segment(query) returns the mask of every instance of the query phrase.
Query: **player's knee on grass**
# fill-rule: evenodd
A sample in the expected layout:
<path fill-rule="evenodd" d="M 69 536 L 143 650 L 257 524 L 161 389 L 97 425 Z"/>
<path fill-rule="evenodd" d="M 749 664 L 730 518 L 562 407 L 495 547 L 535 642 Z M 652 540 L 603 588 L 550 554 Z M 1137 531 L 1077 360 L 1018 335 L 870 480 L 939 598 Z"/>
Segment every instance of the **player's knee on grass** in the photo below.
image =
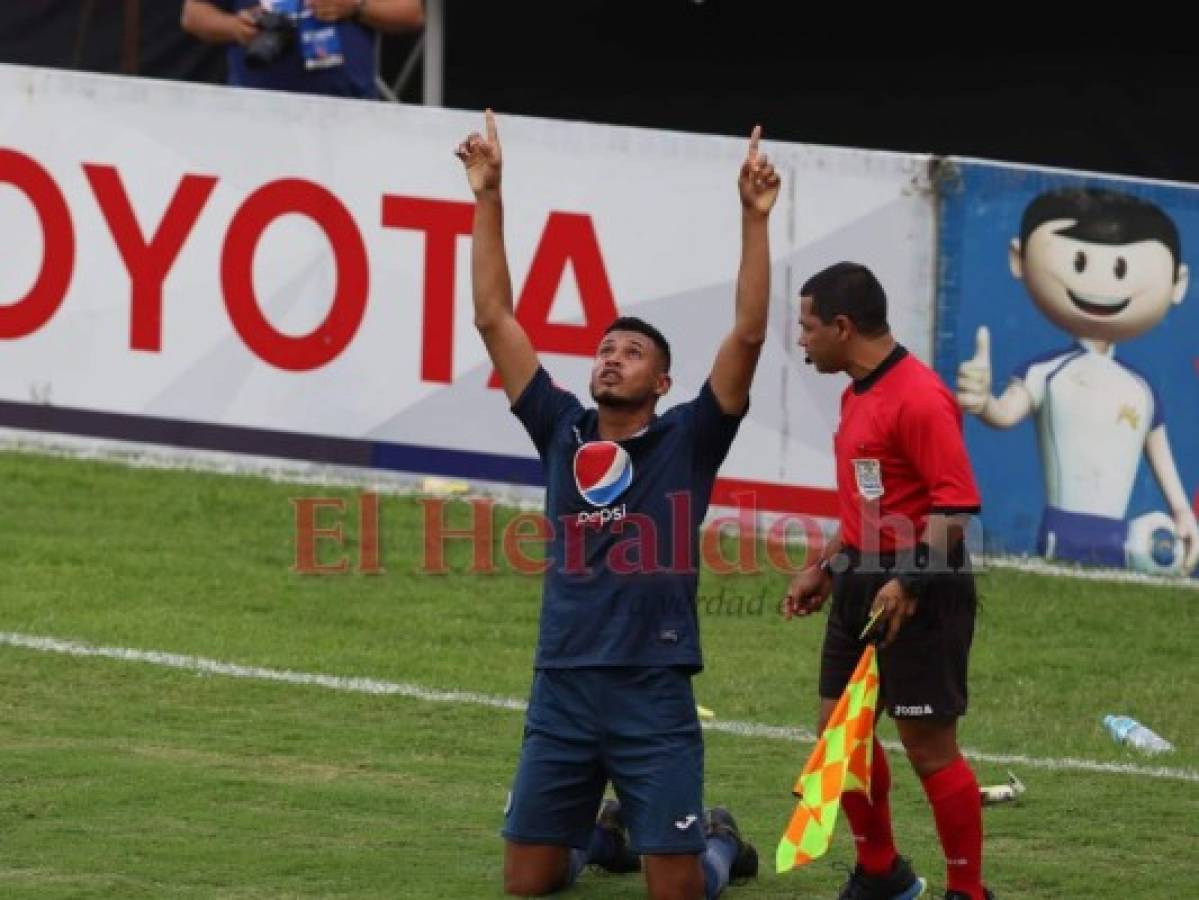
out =
<path fill-rule="evenodd" d="M 648 893 L 651 900 L 704 900 L 705 888 L 703 871 L 698 855 L 682 854 L 680 855 L 648 855 L 643 857 L 643 866 L 646 876 Z"/>
<path fill-rule="evenodd" d="M 507 895 L 521 897 L 544 896 L 565 888 L 569 870 L 569 848 L 556 846 L 519 844 L 510 841 L 505 844 L 504 877 L 504 891 Z"/>

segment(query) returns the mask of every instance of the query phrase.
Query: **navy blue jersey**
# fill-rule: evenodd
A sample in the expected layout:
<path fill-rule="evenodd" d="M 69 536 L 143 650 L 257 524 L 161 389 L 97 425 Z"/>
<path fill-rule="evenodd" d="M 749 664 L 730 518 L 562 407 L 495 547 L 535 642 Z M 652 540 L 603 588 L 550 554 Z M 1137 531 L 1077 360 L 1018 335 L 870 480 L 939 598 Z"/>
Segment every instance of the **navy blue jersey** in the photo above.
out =
<path fill-rule="evenodd" d="M 531 436 L 544 465 L 547 482 L 546 513 L 551 529 L 535 666 L 542 669 L 599 666 L 678 666 L 698 671 L 702 666 L 696 609 L 699 557 L 699 529 L 707 510 L 715 478 L 744 416 L 724 414 L 707 382 L 693 401 L 675 406 L 652 421 L 644 433 L 615 443 L 599 439 L 597 410 L 584 408 L 574 395 L 555 386 L 542 367 L 511 408 Z"/>

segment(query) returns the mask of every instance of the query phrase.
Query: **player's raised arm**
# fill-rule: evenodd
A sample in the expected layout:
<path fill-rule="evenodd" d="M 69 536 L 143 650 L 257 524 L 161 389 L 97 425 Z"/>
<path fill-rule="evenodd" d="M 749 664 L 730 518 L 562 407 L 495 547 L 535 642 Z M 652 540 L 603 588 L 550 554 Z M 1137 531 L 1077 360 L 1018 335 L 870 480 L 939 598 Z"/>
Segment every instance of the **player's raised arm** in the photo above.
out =
<path fill-rule="evenodd" d="M 502 155 L 494 114 L 489 108 L 485 113 L 485 135 L 471 133 L 456 149 L 455 154 L 464 164 L 468 181 L 476 200 L 471 257 L 474 319 L 510 402 L 517 400 L 538 369 L 539 362 L 531 341 L 513 314 L 513 292 L 504 243 L 501 189 Z"/>
<path fill-rule="evenodd" d="M 780 177 L 765 154 L 760 152 L 761 126 L 755 126 L 750 139 L 746 158 L 741 167 L 738 182 L 742 211 L 742 251 L 736 289 L 735 326 L 721 344 L 710 377 L 710 384 L 719 405 L 725 413 L 738 414 L 744 411 L 767 329 L 770 281 L 768 218 L 779 193 Z"/>

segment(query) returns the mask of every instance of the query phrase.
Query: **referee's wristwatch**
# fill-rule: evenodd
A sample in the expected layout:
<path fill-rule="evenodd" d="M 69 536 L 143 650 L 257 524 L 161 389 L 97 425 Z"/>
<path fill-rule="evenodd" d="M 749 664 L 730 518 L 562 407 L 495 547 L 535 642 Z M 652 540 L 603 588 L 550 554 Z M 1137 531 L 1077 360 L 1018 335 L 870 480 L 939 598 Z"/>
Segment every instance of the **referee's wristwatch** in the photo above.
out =
<path fill-rule="evenodd" d="M 821 573 L 827 577 L 832 578 L 833 574 L 833 570 L 831 558 L 824 558 L 819 562 L 817 567 Z"/>

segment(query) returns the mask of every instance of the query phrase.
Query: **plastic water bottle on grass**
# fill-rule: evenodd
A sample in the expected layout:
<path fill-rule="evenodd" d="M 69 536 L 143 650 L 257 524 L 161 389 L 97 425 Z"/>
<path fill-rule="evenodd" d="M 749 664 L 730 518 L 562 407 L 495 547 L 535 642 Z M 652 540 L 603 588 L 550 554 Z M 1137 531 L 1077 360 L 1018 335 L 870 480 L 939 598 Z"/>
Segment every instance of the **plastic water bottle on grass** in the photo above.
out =
<path fill-rule="evenodd" d="M 1114 741 L 1128 746 L 1146 753 L 1154 754 L 1170 751 L 1174 749 L 1172 744 L 1132 718 L 1127 716 L 1106 715 L 1103 720 L 1104 726 Z"/>

